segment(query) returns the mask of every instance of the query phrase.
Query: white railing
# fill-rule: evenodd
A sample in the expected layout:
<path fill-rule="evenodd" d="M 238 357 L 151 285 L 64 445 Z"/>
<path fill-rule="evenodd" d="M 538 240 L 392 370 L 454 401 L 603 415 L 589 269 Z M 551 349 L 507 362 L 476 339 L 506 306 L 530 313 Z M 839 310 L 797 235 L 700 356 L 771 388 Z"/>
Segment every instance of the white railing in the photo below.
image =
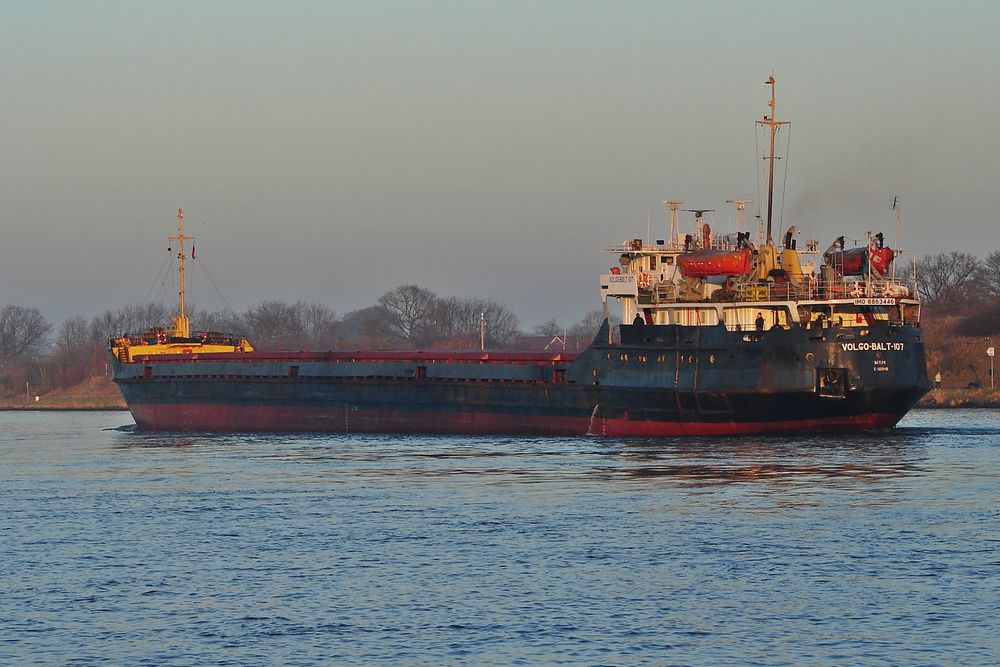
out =
<path fill-rule="evenodd" d="M 737 284 L 729 291 L 716 292 L 713 301 L 755 302 L 776 301 L 789 301 L 867 299 L 895 299 L 899 298 L 916 299 L 915 285 L 911 282 L 895 278 L 882 278 L 873 281 L 850 280 L 823 281 L 804 279 L 797 284 L 792 282 L 768 282 Z M 662 282 L 652 286 L 652 303 L 693 302 L 707 300 L 697 294 L 692 294 L 682 286 L 669 282 Z"/>

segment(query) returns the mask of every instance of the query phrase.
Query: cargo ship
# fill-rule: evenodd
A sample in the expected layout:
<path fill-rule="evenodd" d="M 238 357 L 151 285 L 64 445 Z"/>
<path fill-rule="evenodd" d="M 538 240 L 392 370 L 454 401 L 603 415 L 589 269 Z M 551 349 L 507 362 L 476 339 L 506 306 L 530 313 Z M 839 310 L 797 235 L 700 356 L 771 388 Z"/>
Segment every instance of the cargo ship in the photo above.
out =
<path fill-rule="evenodd" d="M 745 225 L 746 199 L 734 200 L 740 221 L 734 234 L 716 234 L 704 220 L 705 210 L 695 210 L 692 233 L 677 231 L 680 202 L 670 201 L 670 235 L 660 240 L 631 239 L 605 249 L 618 261 L 600 277 L 600 297 L 605 318 L 592 343 L 581 352 L 451 351 L 340 351 L 286 352 L 257 350 L 244 336 L 192 331 L 185 311 L 184 268 L 187 256 L 182 211 L 178 216 L 179 313 L 170 326 L 112 338 L 109 344 L 114 377 L 139 429 L 181 431 L 285 431 L 646 436 L 724 435 L 892 428 L 929 389 L 915 275 L 898 271 L 898 250 L 887 247 L 882 234 L 868 233 L 864 245 L 848 249 L 840 236 L 821 254 L 815 240 L 798 249 L 795 226 L 784 231 L 778 244 L 772 239 L 775 139 L 785 121 L 775 120 L 775 90 L 772 76 L 768 113 L 756 122 L 770 135 L 766 213 L 762 210 L 756 240 Z M 611 327 L 611 306 L 620 308 L 621 324 Z"/>

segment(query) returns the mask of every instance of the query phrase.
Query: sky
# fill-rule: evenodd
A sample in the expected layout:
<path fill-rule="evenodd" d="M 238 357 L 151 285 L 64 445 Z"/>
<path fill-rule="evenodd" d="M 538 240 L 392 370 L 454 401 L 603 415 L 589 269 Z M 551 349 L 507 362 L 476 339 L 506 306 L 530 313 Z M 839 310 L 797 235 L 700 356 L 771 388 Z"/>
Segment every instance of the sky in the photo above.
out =
<path fill-rule="evenodd" d="M 982 255 L 999 248 L 997 186 L 1000 182 L 1000 3 L 990 2 L 432 2 L 93 2 L 10 2 L 0 3 L 0 170 L 0 302 L 37 307 L 54 323 L 149 299 L 173 303 L 175 288 L 161 274 L 179 206 L 198 249 L 188 299 L 198 307 L 244 309 L 265 300 L 320 302 L 341 313 L 371 305 L 388 289 L 413 282 L 444 296 L 485 297 L 504 302 L 528 328 L 552 318 L 567 326 L 599 306 L 599 277 L 616 259 L 600 250 L 630 237 L 663 238 L 668 218 L 662 199 L 683 200 L 685 207 L 718 209 L 708 218 L 716 229 L 729 229 L 735 217 L 725 199 L 758 197 L 759 138 L 753 122 L 767 111 L 767 76 L 777 79 L 777 117 L 793 123 L 783 137 L 781 225 L 793 224 L 824 248 L 839 234 L 861 239 L 869 229 L 894 238 L 893 196 L 902 199 L 902 246 L 911 257 L 957 249 Z"/>

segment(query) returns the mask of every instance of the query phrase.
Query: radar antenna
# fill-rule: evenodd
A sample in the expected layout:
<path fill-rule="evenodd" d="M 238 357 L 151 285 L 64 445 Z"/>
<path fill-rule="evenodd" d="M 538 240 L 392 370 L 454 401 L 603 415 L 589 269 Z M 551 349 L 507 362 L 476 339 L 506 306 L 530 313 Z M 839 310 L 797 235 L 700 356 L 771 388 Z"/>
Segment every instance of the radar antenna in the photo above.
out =
<path fill-rule="evenodd" d="M 736 204 L 737 214 L 737 232 L 747 232 L 746 226 L 745 213 L 746 205 L 753 203 L 753 199 L 732 199 L 730 200 L 726 200 L 726 203 Z"/>
<path fill-rule="evenodd" d="M 702 247 L 707 247 L 710 245 L 705 238 L 703 216 L 707 212 L 715 212 L 715 209 L 683 209 L 687 212 L 693 212 L 695 215 L 695 230 L 696 228 L 695 242 L 702 245 Z"/>

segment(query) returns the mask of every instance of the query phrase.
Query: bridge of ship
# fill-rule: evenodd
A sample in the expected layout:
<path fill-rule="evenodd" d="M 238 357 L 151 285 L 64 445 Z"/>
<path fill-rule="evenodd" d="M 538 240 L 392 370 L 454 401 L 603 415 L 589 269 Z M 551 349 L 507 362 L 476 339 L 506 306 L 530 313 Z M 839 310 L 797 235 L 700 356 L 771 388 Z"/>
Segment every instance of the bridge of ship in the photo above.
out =
<path fill-rule="evenodd" d="M 684 326 L 712 326 L 722 323 L 731 330 L 756 329 L 758 313 L 764 320 L 764 328 L 780 327 L 787 328 L 797 323 L 803 326 L 868 326 L 880 320 L 899 325 L 917 325 L 920 315 L 919 302 L 910 296 L 917 292 L 914 277 L 878 276 L 866 281 L 860 276 L 841 277 L 831 281 L 818 280 L 812 276 L 811 269 L 798 281 L 735 281 L 725 298 L 718 298 L 723 285 L 704 280 L 704 291 L 696 294 L 682 284 L 675 259 L 685 251 L 682 240 L 649 246 L 637 240 L 608 248 L 606 252 L 628 254 L 632 259 L 623 270 L 616 267 L 601 276 L 601 293 L 603 302 L 613 299 L 623 304 L 623 323 L 630 323 L 637 313 L 649 324 L 674 324 Z M 711 249 L 734 250 L 738 248 L 733 236 L 720 236 L 713 239 Z M 640 273 L 650 281 L 647 287 L 640 286 Z"/>

